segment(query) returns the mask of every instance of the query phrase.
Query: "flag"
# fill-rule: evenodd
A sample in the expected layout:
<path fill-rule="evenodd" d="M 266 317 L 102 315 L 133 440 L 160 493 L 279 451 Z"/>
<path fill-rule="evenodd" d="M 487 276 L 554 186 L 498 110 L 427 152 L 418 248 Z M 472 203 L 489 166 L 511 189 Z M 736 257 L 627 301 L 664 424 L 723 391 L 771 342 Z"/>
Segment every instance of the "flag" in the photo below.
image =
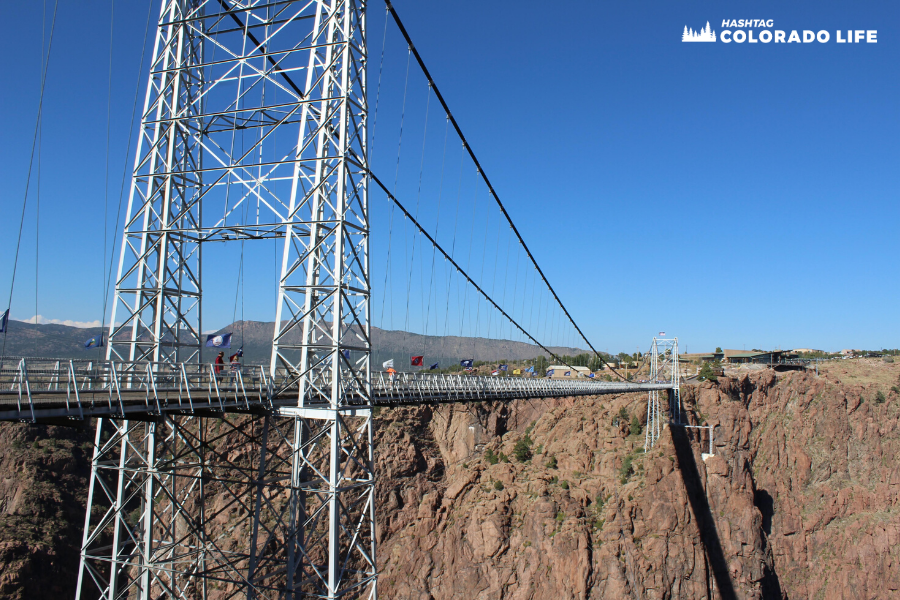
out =
<path fill-rule="evenodd" d="M 665 332 L 659 332 L 659 336 L 662 337 L 664 337 L 666 335 Z"/>
<path fill-rule="evenodd" d="M 555 370 L 551 369 L 546 372 L 546 376 L 549 377 L 553 375 Z"/>
<path fill-rule="evenodd" d="M 439 363 L 433 363 L 429 368 L 429 370 L 434 370 L 439 368 Z"/>
<path fill-rule="evenodd" d="M 349 360 L 350 356 L 350 350 L 345 349 L 341 351 L 344 358 Z"/>
<path fill-rule="evenodd" d="M 92 337 L 83 344 L 86 349 L 92 348 L 103 347 L 103 335 L 102 333 L 97 336 Z"/>
<path fill-rule="evenodd" d="M 590 378 L 594 378 L 595 376 L 595 374 L 593 373 L 591 373 L 587 376 Z"/>
<path fill-rule="evenodd" d="M 513 372 L 514 375 L 519 375 L 521 374 L 521 370 L 519 369 L 515 369 Z"/>
<path fill-rule="evenodd" d="M 232 333 L 226 333 L 221 335 L 213 334 L 207 336 L 206 347 L 223 348 L 231 348 L 231 339 Z"/>
<path fill-rule="evenodd" d="M 564 375 L 564 376 L 569 377 L 571 375 L 571 371 L 566 371 Z"/>
<path fill-rule="evenodd" d="M 474 359 L 465 359 L 460 361 L 460 365 L 465 368 L 471 368 L 473 367 Z"/>
<path fill-rule="evenodd" d="M 411 366 L 423 366 L 423 362 L 424 356 L 419 355 L 421 356 L 411 356 L 410 358 L 410 362 Z"/>
<path fill-rule="evenodd" d="M 534 373 L 534 366 L 531 366 L 524 371 L 527 373 Z"/>
<path fill-rule="evenodd" d="M 242 357 L 243 355 L 243 350 L 242 346 L 241 346 L 236 353 L 235 353 L 229 357 L 229 362 L 233 362 L 234 360 Z"/>
<path fill-rule="evenodd" d="M 8 321 L 9 309 L 5 310 L 0 317 L 0 333 L 6 332 L 7 325 Z"/>
<path fill-rule="evenodd" d="M 382 367 L 385 369 L 392 368 L 394 367 L 394 363 L 393 358 L 389 360 L 384 362 L 383 363 Z"/>
<path fill-rule="evenodd" d="M 502 371 L 507 371 L 508 369 L 508 365 L 504 364 L 500 364 L 502 365 L 499 365 L 499 370 Z"/>
<path fill-rule="evenodd" d="M 470 372 L 474 370 L 472 367 L 468 367 L 464 369 L 466 370 L 464 371 Z"/>
<path fill-rule="evenodd" d="M 498 370 L 493 370 L 491 373 L 492 376 L 496 376 L 499 375 L 500 371 Z"/>

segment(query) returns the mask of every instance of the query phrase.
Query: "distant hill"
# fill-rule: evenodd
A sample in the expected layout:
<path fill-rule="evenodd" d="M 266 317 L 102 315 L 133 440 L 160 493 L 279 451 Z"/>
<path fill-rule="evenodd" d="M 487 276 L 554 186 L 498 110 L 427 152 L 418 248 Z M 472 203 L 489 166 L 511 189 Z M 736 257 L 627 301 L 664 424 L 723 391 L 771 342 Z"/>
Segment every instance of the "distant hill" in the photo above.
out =
<path fill-rule="evenodd" d="M 535 345 L 516 341 L 454 336 L 428 336 L 402 331 L 384 330 L 372 326 L 373 362 L 377 369 L 385 360 L 393 358 L 399 370 L 408 364 L 409 356 L 423 354 L 428 365 L 438 361 L 442 367 L 457 363 L 462 359 L 493 361 L 504 359 L 512 361 L 528 359 L 548 354 Z M 5 356 L 94 359 L 105 357 L 105 349 L 84 350 L 84 341 L 100 333 L 100 328 L 79 328 L 62 325 L 42 324 L 37 325 L 10 320 Z M 244 364 L 267 364 L 270 359 L 274 322 L 239 321 L 221 329 L 217 333 L 233 332 L 232 349 L 244 345 Z M 563 347 L 550 347 L 555 354 L 575 355 L 586 351 L 582 349 Z M 208 361 L 214 357 L 213 349 L 204 349 L 203 360 Z M 300 335 L 299 331 L 288 337 L 288 341 L 298 341 Z"/>

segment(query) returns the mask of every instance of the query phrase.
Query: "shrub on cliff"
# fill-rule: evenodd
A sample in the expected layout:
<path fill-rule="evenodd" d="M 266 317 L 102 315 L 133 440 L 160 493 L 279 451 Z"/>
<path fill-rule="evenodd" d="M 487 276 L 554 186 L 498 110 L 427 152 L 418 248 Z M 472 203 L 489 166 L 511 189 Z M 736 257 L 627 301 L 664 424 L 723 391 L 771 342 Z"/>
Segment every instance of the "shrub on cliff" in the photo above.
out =
<path fill-rule="evenodd" d="M 493 451 L 493 450 L 489 448 L 485 451 L 484 458 L 489 464 L 494 465 L 498 463 L 500 459 Z"/>
<path fill-rule="evenodd" d="M 880 390 L 876 393 L 875 398 L 875 403 L 880 404 L 884 403 L 886 400 L 885 394 L 881 391 Z"/>
<path fill-rule="evenodd" d="M 630 425 L 630 435 L 638 435 L 642 432 L 642 428 L 637 416 L 636 415 L 632 417 Z"/>
<path fill-rule="evenodd" d="M 717 377 L 716 373 L 720 367 L 718 361 L 713 361 L 712 363 L 708 362 L 703 364 L 698 374 L 698 380 L 702 381 L 706 380 L 713 381 L 717 381 Z"/>
<path fill-rule="evenodd" d="M 620 483 L 625 484 L 630 476 L 633 472 L 633 467 L 632 463 L 633 459 L 631 455 L 628 455 L 624 460 L 622 466 L 620 470 Z"/>
<path fill-rule="evenodd" d="M 533 442 L 528 434 L 525 435 L 516 442 L 512 453 L 519 462 L 524 462 L 530 459 L 532 455 L 531 448 Z"/>
<path fill-rule="evenodd" d="M 555 456 L 551 456 L 545 463 L 545 467 L 549 469 L 556 469 L 557 467 L 557 460 Z"/>

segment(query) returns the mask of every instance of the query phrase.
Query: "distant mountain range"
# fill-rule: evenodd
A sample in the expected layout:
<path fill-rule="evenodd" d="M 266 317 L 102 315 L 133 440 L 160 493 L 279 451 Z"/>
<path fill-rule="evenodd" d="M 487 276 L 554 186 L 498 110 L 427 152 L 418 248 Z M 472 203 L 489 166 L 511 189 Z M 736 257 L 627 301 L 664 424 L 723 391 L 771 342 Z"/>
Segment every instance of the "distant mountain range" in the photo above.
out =
<path fill-rule="evenodd" d="M 383 330 L 372 326 L 373 364 L 379 369 L 383 361 L 393 358 L 398 369 L 407 367 L 411 355 L 425 355 L 425 366 L 438 362 L 442 367 L 458 363 L 462 358 L 489 361 L 509 360 L 516 361 L 549 355 L 535 345 L 517 341 L 455 336 L 427 336 L 403 331 Z M 105 348 L 85 350 L 83 342 L 100 333 L 100 328 L 81 328 L 52 324 L 32 324 L 11 320 L 6 338 L 5 356 L 92 359 L 105 358 Z M 244 364 L 268 364 L 275 322 L 239 321 L 221 329 L 217 333 L 233 332 L 231 348 L 244 347 Z M 587 351 L 583 349 L 553 346 L 549 349 L 557 355 L 576 355 Z M 203 361 L 212 360 L 215 354 L 213 350 L 204 348 Z M 299 331 L 287 340 L 296 342 L 300 335 Z"/>

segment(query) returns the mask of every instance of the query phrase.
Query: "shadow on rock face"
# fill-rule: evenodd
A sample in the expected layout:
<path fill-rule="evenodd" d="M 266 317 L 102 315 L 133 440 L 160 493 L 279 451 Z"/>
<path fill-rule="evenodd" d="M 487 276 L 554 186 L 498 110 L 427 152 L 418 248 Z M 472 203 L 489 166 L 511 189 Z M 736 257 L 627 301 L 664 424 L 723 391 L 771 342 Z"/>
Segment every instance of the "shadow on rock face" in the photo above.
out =
<path fill-rule="evenodd" d="M 767 538 L 771 533 L 772 520 L 774 513 L 774 498 L 765 490 L 759 489 L 754 492 L 754 503 L 759 510 L 762 516 L 762 526 Z M 784 597 L 777 573 L 771 568 L 767 566 L 761 584 L 765 599 L 766 598 L 780 599 Z"/>
<path fill-rule="evenodd" d="M 763 528 L 767 536 L 771 534 L 771 526 L 774 513 L 774 501 L 771 495 L 765 490 L 757 489 L 754 494 L 754 503 L 760 511 L 763 519 Z"/>
<path fill-rule="evenodd" d="M 712 513 L 707 500 L 693 452 L 685 428 L 671 425 L 671 433 L 676 453 L 679 468 L 694 516 L 698 524 L 700 535 L 720 597 L 724 600 L 736 600 L 735 590 L 728 571 L 728 567 Z"/>

